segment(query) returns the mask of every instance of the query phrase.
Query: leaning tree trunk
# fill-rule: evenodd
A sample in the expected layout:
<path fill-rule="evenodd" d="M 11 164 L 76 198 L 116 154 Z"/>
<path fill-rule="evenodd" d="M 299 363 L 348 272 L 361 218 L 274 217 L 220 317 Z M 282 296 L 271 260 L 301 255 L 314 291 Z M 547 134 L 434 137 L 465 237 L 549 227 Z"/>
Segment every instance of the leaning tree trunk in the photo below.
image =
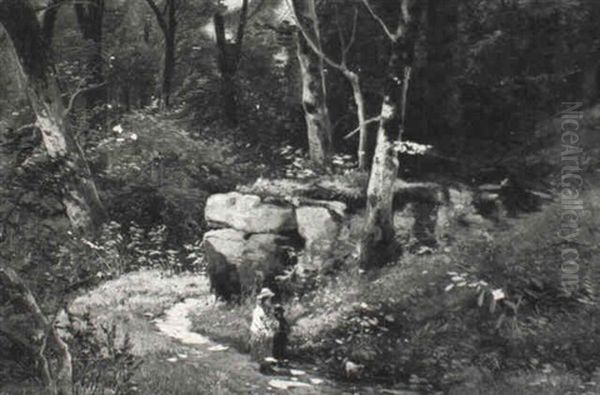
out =
<path fill-rule="evenodd" d="M 26 0 L 0 0 L 0 24 L 4 27 L 12 41 L 21 70 L 26 80 L 27 94 L 32 108 L 36 116 L 36 122 L 42 133 L 43 142 L 50 157 L 59 169 L 62 201 L 65 207 L 68 218 L 75 229 L 83 231 L 90 231 L 97 228 L 105 219 L 106 213 L 101 203 L 87 163 L 84 159 L 80 148 L 68 130 L 65 121 L 66 113 L 56 79 L 54 68 L 50 60 L 49 53 L 33 8 Z"/>
<path fill-rule="evenodd" d="M 43 313 L 31 291 L 21 279 L 16 272 L 9 268 L 0 266 L 0 287 L 8 296 L 11 301 L 30 314 L 32 321 L 31 331 L 35 342 L 40 342 L 34 346 L 30 345 L 31 350 L 35 349 L 36 355 L 32 355 L 37 361 L 43 383 L 50 394 L 69 395 L 73 393 L 72 357 L 68 346 L 61 338 L 53 322 Z M 54 347 L 57 358 L 56 367 L 49 363 L 45 352 L 46 342 Z"/>
<path fill-rule="evenodd" d="M 325 166 L 332 151 L 332 128 L 326 101 L 326 88 L 324 59 L 316 53 L 311 47 L 303 33 L 299 30 L 297 42 L 297 53 L 301 72 L 302 84 L 302 102 L 307 128 L 310 158 L 317 166 Z M 317 20 L 314 0 L 292 0 L 294 11 L 305 31 L 321 53 L 319 28 Z"/>

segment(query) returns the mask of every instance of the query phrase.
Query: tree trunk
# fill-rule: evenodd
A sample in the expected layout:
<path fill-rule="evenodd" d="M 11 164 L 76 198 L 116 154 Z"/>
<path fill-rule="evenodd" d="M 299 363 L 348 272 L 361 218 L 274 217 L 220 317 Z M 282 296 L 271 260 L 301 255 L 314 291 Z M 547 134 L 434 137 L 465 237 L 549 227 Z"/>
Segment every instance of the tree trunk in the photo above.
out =
<path fill-rule="evenodd" d="M 169 108 L 170 104 L 173 76 L 174 78 L 175 64 L 175 31 L 170 30 L 165 36 L 165 54 L 163 70 L 163 74 L 161 92 L 161 105 L 163 109 Z"/>
<path fill-rule="evenodd" d="M 165 41 L 164 58 L 161 88 L 161 109 L 167 109 L 171 103 L 172 83 L 175 71 L 176 55 L 176 42 L 177 22 L 176 13 L 178 6 L 178 0 L 165 0 L 165 4 L 162 11 L 154 0 L 145 0 L 154 13 L 158 24 L 161 29 Z"/>
<path fill-rule="evenodd" d="M 366 269 L 380 266 L 392 260 L 395 249 L 395 232 L 393 224 L 393 208 L 394 186 L 398 174 L 399 164 L 396 144 L 400 142 L 404 129 L 408 91 L 412 69 L 418 23 L 413 20 L 413 15 L 417 15 L 418 2 L 414 3 L 409 0 L 404 0 L 398 26 L 395 34 L 387 33 L 392 42 L 392 50 L 389 58 L 382 105 L 376 147 L 367 192 L 366 220 L 362 237 L 360 242 L 359 261 L 360 266 Z"/>
<path fill-rule="evenodd" d="M 7 292 L 11 301 L 29 313 L 33 320 L 34 326 L 32 329 L 35 339 L 41 341 L 39 349 L 33 357 L 37 358 L 40 367 L 42 379 L 48 392 L 52 394 L 65 395 L 73 394 L 72 364 L 72 358 L 68 346 L 61 338 L 53 322 L 43 313 L 31 291 L 13 269 L 0 266 L 0 281 L 3 291 Z M 47 339 L 49 340 L 56 350 L 57 358 L 57 363 L 53 373 L 44 352 Z"/>
<path fill-rule="evenodd" d="M 359 170 L 366 170 L 368 166 L 367 161 L 368 128 L 366 121 L 366 105 L 363 93 L 362 92 L 360 84 L 360 80 L 357 74 L 351 71 L 348 71 L 344 74 L 350 83 L 352 89 L 354 101 L 356 106 L 356 111 L 359 127 L 359 137 L 358 152 L 357 156 L 358 160 L 358 166 Z"/>
<path fill-rule="evenodd" d="M 331 130 L 331 124 L 326 103 L 326 94 L 324 87 L 323 76 L 321 72 L 321 58 L 311 50 L 302 33 L 298 33 L 298 56 L 302 80 L 302 104 L 304 111 L 307 129 L 310 159 L 318 166 L 325 166 L 331 154 L 332 145 Z"/>
<path fill-rule="evenodd" d="M 65 110 L 55 76 L 55 71 L 49 57 L 49 53 L 33 8 L 28 2 L 20 0 L 0 0 L 0 22 L 4 27 L 12 41 L 22 73 L 25 77 L 28 97 L 36 118 L 37 125 L 42 132 L 43 141 L 48 153 L 60 170 L 62 200 L 71 223 L 75 229 L 83 231 L 94 231 L 107 217 L 100 200 L 88 166 L 78 145 L 67 129 L 65 122 Z"/>
<path fill-rule="evenodd" d="M 302 80 L 302 102 L 307 128 L 310 158 L 317 166 L 326 166 L 332 151 L 332 129 L 327 104 L 324 59 L 312 50 L 302 32 L 298 32 L 297 50 Z M 318 48 L 318 52 L 322 52 L 320 41 L 320 36 L 314 0 L 293 0 L 294 10 L 306 33 Z"/>
<path fill-rule="evenodd" d="M 248 0 L 243 0 L 237 30 L 237 34 L 235 42 L 228 42 L 225 33 L 225 23 L 223 15 L 217 12 L 213 18 L 215 30 L 216 41 L 218 53 L 218 65 L 221 76 L 223 113 L 228 123 L 235 126 L 238 122 L 237 114 L 236 85 L 236 76 L 241 58 L 243 41 L 248 17 Z"/>
<path fill-rule="evenodd" d="M 237 125 L 237 105 L 236 98 L 235 77 L 237 70 L 239 60 L 236 45 L 228 42 L 226 38 L 224 17 L 220 13 L 216 13 L 213 19 L 215 30 L 216 42 L 218 54 L 217 62 L 221 78 L 221 95 L 223 114 L 227 123 L 234 126 Z"/>
<path fill-rule="evenodd" d="M 399 167 L 398 154 L 395 148 L 396 143 L 400 141 L 404 126 L 407 92 L 410 80 L 411 70 L 410 66 L 400 64 L 398 54 L 393 54 L 390 61 L 387 80 L 388 91 L 385 95 L 381 111 L 381 118 L 377 136 L 377 140 L 367 193 L 367 210 L 365 226 L 360 246 L 360 263 L 363 268 L 378 267 L 388 262 L 395 249 L 395 231 L 393 221 L 393 208 L 394 186 L 397 176 Z M 404 75 L 399 75 L 398 70 L 404 70 Z M 401 87 L 397 82 L 402 81 Z"/>

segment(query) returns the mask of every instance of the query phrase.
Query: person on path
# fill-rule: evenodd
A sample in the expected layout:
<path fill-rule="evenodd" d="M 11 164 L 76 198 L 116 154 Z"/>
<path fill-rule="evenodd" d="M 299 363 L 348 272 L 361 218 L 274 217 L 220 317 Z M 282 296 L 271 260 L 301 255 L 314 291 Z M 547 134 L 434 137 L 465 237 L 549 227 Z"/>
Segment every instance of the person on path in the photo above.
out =
<path fill-rule="evenodd" d="M 268 288 L 263 288 L 257 297 L 257 303 L 252 315 L 252 321 L 250 330 L 251 334 L 250 339 L 250 350 L 252 359 L 257 362 L 263 363 L 265 359 L 272 357 L 274 340 L 275 334 L 279 327 L 279 323 L 275 317 L 274 310 L 272 303 L 272 299 L 275 294 Z"/>

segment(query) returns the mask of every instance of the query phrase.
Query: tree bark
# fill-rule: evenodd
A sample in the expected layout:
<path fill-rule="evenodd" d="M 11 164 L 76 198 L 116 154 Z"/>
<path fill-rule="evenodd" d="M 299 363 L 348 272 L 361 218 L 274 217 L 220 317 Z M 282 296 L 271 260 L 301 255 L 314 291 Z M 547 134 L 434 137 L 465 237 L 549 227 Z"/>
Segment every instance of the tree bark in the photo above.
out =
<path fill-rule="evenodd" d="M 175 70 L 175 53 L 176 49 L 175 36 L 175 31 L 170 30 L 165 36 L 165 54 L 163 70 L 162 86 L 161 90 L 162 104 L 163 109 L 170 107 L 171 101 L 172 83 Z"/>
<path fill-rule="evenodd" d="M 324 60 L 317 52 L 322 52 L 320 45 L 320 35 L 317 20 L 314 0 L 293 0 L 294 11 L 303 27 L 303 31 L 298 32 L 297 50 L 302 80 L 302 103 L 306 120 L 310 157 L 314 164 L 325 167 L 332 152 L 332 128 L 326 101 L 326 88 Z M 309 39 L 318 47 L 317 51 L 313 51 L 303 32 L 309 35 Z"/>
<path fill-rule="evenodd" d="M 367 192 L 366 220 L 360 244 L 359 265 L 367 269 L 383 265 L 393 258 L 392 254 L 395 250 L 395 232 L 393 224 L 393 204 L 394 184 L 398 175 L 399 164 L 396 146 L 401 140 L 406 116 L 406 106 L 416 39 L 416 30 L 417 23 L 412 19 L 417 10 L 415 4 L 410 0 L 403 0 L 402 10 L 396 33 L 392 34 L 386 27 L 387 33 L 392 42 L 392 49 L 388 64 L 384 94 L 380 115 L 380 123 L 377 136 L 377 143 L 373 160 Z"/>
<path fill-rule="evenodd" d="M 65 121 L 65 111 L 47 46 L 33 8 L 29 2 L 21 0 L 0 0 L 0 21 L 11 39 L 21 71 L 26 81 L 27 94 L 33 110 L 36 115 L 36 122 L 42 133 L 43 141 L 49 155 L 58 166 L 61 173 L 61 194 L 66 213 L 74 229 L 86 232 L 95 230 L 106 218 L 106 213 L 101 203 L 87 163 L 84 158 L 80 148 L 68 130 Z"/>
<path fill-rule="evenodd" d="M 345 75 L 350 83 L 352 89 L 354 101 L 356 106 L 356 111 L 359 128 L 358 160 L 358 170 L 366 170 L 368 166 L 367 161 L 368 130 L 368 126 L 366 118 L 366 105 L 363 93 L 360 84 L 359 76 L 355 73 L 348 70 Z"/>

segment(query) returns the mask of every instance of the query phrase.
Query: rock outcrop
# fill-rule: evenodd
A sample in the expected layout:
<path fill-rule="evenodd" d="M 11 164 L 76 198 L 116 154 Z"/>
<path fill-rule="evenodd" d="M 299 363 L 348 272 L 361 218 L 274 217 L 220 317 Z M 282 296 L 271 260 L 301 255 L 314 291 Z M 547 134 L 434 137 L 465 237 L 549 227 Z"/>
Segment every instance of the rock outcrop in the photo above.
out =
<path fill-rule="evenodd" d="M 214 226 L 224 226 L 228 227 L 249 233 L 283 233 L 287 231 L 292 231 L 296 229 L 296 222 L 293 208 L 289 207 L 284 207 L 262 202 L 261 197 L 254 195 L 243 194 L 236 192 L 232 192 L 224 194 L 218 194 L 210 196 L 207 202 L 205 210 L 205 218 L 209 225 Z"/>
<path fill-rule="evenodd" d="M 277 290 L 276 276 L 283 274 L 294 259 L 298 264 L 294 273 L 326 272 L 340 262 L 345 261 L 355 253 L 356 243 L 364 225 L 364 210 L 354 204 L 359 194 L 353 188 L 344 188 L 340 181 L 330 181 L 336 186 L 332 193 L 327 192 L 326 183 L 302 184 L 296 181 L 278 180 L 271 181 L 259 180 L 255 186 L 241 188 L 243 192 L 232 192 L 210 196 L 206 204 L 205 217 L 208 224 L 219 229 L 206 232 L 204 239 L 208 264 L 207 269 L 213 290 L 220 297 L 229 300 L 241 294 L 252 294 L 264 286 Z M 451 241 L 454 224 L 478 223 L 481 219 L 474 208 L 472 193 L 467 188 L 447 187 L 434 183 L 409 183 L 398 180 L 395 186 L 394 205 L 394 222 L 398 237 L 403 247 L 434 247 Z M 331 197 L 341 195 L 341 201 Z"/>
<path fill-rule="evenodd" d="M 288 261 L 287 249 L 291 244 L 291 240 L 287 237 L 274 234 L 246 234 L 241 231 L 233 229 L 222 229 L 206 232 L 204 241 L 207 263 L 207 272 L 211 281 L 211 286 L 216 295 L 228 301 L 240 294 L 247 295 L 264 286 L 274 286 L 275 276 L 282 273 Z"/>

